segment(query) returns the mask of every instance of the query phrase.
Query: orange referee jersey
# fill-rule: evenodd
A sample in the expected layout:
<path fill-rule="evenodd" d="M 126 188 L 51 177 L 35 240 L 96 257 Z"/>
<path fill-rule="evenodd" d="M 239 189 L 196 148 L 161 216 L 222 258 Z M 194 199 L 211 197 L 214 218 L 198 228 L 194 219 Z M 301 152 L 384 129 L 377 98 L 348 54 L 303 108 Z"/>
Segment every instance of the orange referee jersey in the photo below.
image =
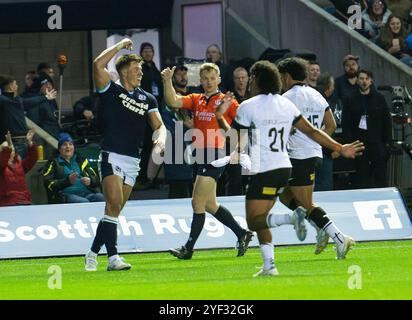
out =
<path fill-rule="evenodd" d="M 193 115 L 194 128 L 199 130 L 203 135 L 203 139 L 199 139 L 194 134 L 194 146 L 199 149 L 210 148 L 217 148 L 221 149 L 224 148 L 225 142 L 225 138 L 220 129 L 214 113 L 216 106 L 220 103 L 224 96 L 220 91 L 208 98 L 203 94 L 190 94 L 186 96 L 182 96 L 182 108 L 187 109 L 192 111 Z M 236 116 L 237 109 L 239 105 L 237 101 L 234 100 L 225 113 L 224 117 L 230 126 L 231 125 Z"/>

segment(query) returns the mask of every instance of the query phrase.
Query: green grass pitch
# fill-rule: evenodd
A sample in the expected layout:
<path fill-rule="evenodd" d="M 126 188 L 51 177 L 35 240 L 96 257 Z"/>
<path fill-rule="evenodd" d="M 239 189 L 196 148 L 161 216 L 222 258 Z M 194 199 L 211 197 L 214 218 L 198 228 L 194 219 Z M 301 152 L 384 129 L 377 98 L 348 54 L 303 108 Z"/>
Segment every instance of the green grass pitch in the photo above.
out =
<path fill-rule="evenodd" d="M 276 299 L 412 299 L 412 240 L 379 242 L 359 243 L 349 253 L 346 260 L 335 260 L 334 247 L 331 243 L 323 254 L 317 256 L 313 254 L 314 245 L 279 247 L 275 249 L 276 265 L 281 275 L 274 277 L 252 278 L 261 264 L 260 251 L 256 248 L 251 248 L 244 257 L 236 258 L 236 250 L 208 250 L 196 251 L 192 260 L 184 261 L 178 260 L 167 253 L 139 254 L 128 254 L 123 257 L 134 266 L 130 271 L 106 272 L 107 258 L 99 255 L 98 272 L 85 272 L 82 257 L 1 261 L 0 284 L 0 299 L 153 299 L 158 300 L 191 299 L 253 299 L 267 300 Z M 52 277 L 58 275 L 47 271 L 52 264 L 61 267 L 61 289 L 49 289 L 48 283 L 58 284 Z M 361 277 L 361 289 L 350 289 L 347 284 L 353 282 L 351 276 L 357 276 L 358 284 Z M 361 273 L 350 273 L 352 266 Z"/>

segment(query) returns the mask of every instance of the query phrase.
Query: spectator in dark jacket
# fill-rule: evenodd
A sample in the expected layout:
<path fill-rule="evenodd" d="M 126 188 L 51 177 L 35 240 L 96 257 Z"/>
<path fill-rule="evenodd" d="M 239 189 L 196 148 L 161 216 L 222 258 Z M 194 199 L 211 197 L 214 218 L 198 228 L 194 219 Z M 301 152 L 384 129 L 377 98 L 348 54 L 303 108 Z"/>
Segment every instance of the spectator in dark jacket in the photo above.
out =
<path fill-rule="evenodd" d="M 146 42 L 141 44 L 140 51 L 140 55 L 143 59 L 142 70 L 143 74 L 141 82 L 141 88 L 150 93 L 154 95 L 158 102 L 159 106 L 163 105 L 162 104 L 163 98 L 163 86 L 161 77 L 160 72 L 155 64 L 154 59 L 154 46 L 150 43 Z"/>
<path fill-rule="evenodd" d="M 35 131 L 29 130 L 26 136 L 28 147 L 28 152 L 27 156 L 24 160 L 15 152 L 10 133 L 6 134 L 6 140 L 0 147 L 0 206 L 29 205 L 32 203 L 31 194 L 27 186 L 25 178 L 25 174 L 30 171 L 35 164 L 38 156 L 37 149 L 32 140 Z"/>
<path fill-rule="evenodd" d="M 185 160 L 185 151 L 190 145 L 192 141 L 184 141 L 182 136 L 192 127 L 192 123 L 190 117 L 188 117 L 186 110 L 173 109 L 166 106 L 162 113 L 162 118 L 166 128 L 169 132 L 166 143 L 166 148 L 165 152 L 166 156 L 164 167 L 166 180 L 169 185 L 169 198 L 190 198 L 193 190 L 193 172 L 192 165 L 187 163 Z M 180 141 L 183 141 L 180 145 Z"/>
<path fill-rule="evenodd" d="M 84 120 L 93 121 L 96 117 L 99 103 L 99 99 L 97 94 L 94 94 L 90 96 L 86 96 L 82 98 L 74 104 L 73 109 L 73 113 L 76 119 L 79 120 Z"/>
<path fill-rule="evenodd" d="M 58 122 L 58 108 L 55 98 L 47 101 L 43 101 L 35 108 L 31 109 L 31 112 L 27 111 L 27 116 L 35 122 L 43 129 L 56 138 L 57 138 L 60 131 L 60 126 Z M 35 80 L 32 87 L 33 89 L 38 91 L 38 95 L 43 95 L 50 90 L 54 90 L 54 86 L 53 81 L 47 74 L 41 73 Z"/>
<path fill-rule="evenodd" d="M 28 71 L 25 76 L 25 87 L 24 91 L 21 95 L 21 97 L 25 98 L 29 98 L 33 96 L 33 95 L 37 92 L 33 91 L 32 86 L 36 77 L 37 76 L 35 71 Z"/>
<path fill-rule="evenodd" d="M 160 73 L 153 60 L 154 56 L 154 46 L 150 43 L 146 42 L 141 44 L 140 53 L 143 59 L 142 70 L 143 74 L 141 82 L 141 88 L 150 93 L 153 94 L 158 102 L 160 114 L 162 112 L 161 108 L 163 99 L 163 85 Z M 147 173 L 148 169 L 149 161 L 153 146 L 152 138 L 153 132 L 152 127 L 147 126 L 145 134 L 145 138 L 143 144 L 143 148 L 141 152 L 140 170 L 138 180 L 137 189 L 144 189 L 151 188 L 153 184 L 148 177 Z"/>
<path fill-rule="evenodd" d="M 210 62 L 215 64 L 219 67 L 220 73 L 221 83 L 220 81 L 219 87 L 220 91 L 225 92 L 231 88 L 232 86 L 232 81 L 231 72 L 229 66 L 222 62 L 222 54 L 221 50 L 217 44 L 212 44 L 207 47 L 206 52 L 206 62 Z"/>
<path fill-rule="evenodd" d="M 23 160 L 25 156 L 27 148 L 26 143 L 26 136 L 28 129 L 25 118 L 25 110 L 31 110 L 41 103 L 45 103 L 49 100 L 54 100 L 57 94 L 55 90 L 45 90 L 43 94 L 39 94 L 35 97 L 29 98 L 25 98 L 17 97 L 18 87 L 16 80 L 12 76 L 4 75 L 0 75 L 0 89 L 2 93 L 0 96 L 0 141 L 2 142 L 5 135 L 9 130 L 11 134 L 17 155 L 18 153 Z"/>
<path fill-rule="evenodd" d="M 347 101 L 343 108 L 343 116 L 342 123 L 343 131 L 346 141 L 359 140 L 363 142 L 365 146 L 365 150 L 363 155 L 355 159 L 355 166 L 356 170 L 355 181 L 357 188 L 387 187 L 387 164 L 389 157 L 389 145 L 392 139 L 392 120 L 384 96 L 375 90 L 371 90 L 373 76 L 370 71 L 360 70 L 358 79 L 359 91 L 352 98 Z"/>
<path fill-rule="evenodd" d="M 64 202 L 69 203 L 96 202 L 100 202 L 104 201 L 103 194 L 99 192 L 99 179 L 97 174 L 90 165 L 87 159 L 80 158 L 75 152 L 72 138 L 66 133 L 61 133 L 58 142 L 59 155 L 47 163 L 43 171 L 44 182 L 48 195 L 49 203 L 60 203 Z"/>
<path fill-rule="evenodd" d="M 315 169 L 315 191 L 329 191 L 334 189 L 333 174 L 333 160 L 332 153 L 329 149 L 322 147 L 323 158 L 321 166 Z M 333 100 L 332 95 L 334 91 L 334 77 L 329 73 L 327 72 L 320 75 L 317 80 L 317 85 L 316 90 L 319 91 L 328 103 L 329 107 L 332 111 L 336 124 L 340 124 L 341 114 L 341 110 L 336 110 L 339 108 L 337 102 Z M 336 140 L 336 138 L 332 133 L 332 137 Z"/>
<path fill-rule="evenodd" d="M 335 79 L 335 93 L 342 102 L 343 103 L 354 95 L 358 92 L 359 88 L 357 81 L 357 77 L 359 69 L 359 57 L 352 55 L 346 55 L 343 60 L 344 74 L 340 76 Z"/>

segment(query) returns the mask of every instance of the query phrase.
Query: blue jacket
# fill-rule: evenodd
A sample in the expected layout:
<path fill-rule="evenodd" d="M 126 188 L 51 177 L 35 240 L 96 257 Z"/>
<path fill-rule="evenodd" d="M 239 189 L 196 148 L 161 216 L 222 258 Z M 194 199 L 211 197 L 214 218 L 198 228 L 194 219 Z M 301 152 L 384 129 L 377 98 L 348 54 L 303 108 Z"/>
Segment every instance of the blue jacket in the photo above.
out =
<path fill-rule="evenodd" d="M 179 117 L 177 113 L 170 109 L 166 106 L 162 113 L 162 118 L 166 128 L 169 132 L 167 141 L 166 142 L 166 146 L 165 155 L 166 155 L 164 167 L 165 171 L 165 177 L 167 181 L 174 180 L 192 180 L 193 176 L 193 171 L 192 166 L 184 162 L 183 164 L 175 164 L 176 147 L 175 138 L 175 134 L 176 122 L 182 121 Z M 183 141 L 183 144 L 183 152 L 191 143 L 191 141 L 184 141 L 182 136 L 177 138 Z M 172 155 L 172 164 L 166 160 L 170 158 L 170 152 Z M 184 133 L 189 129 L 184 126 L 183 133 Z M 183 154 L 179 158 L 184 159 Z M 168 140 L 171 136 L 172 141 Z"/>

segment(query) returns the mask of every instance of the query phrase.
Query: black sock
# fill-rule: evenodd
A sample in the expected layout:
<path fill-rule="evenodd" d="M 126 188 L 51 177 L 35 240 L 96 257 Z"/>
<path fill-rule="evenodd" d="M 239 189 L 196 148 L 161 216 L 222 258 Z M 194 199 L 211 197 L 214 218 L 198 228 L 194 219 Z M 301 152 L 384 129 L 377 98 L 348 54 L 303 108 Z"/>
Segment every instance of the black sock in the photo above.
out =
<path fill-rule="evenodd" d="M 117 254 L 117 246 L 116 248 L 117 242 L 117 223 L 118 219 L 117 218 L 105 216 L 103 219 L 102 227 L 103 233 L 104 244 L 105 244 L 108 256 L 109 257 L 110 257 Z"/>
<path fill-rule="evenodd" d="M 245 233 L 246 232 L 238 223 L 233 217 L 229 210 L 226 208 L 222 206 L 220 206 L 218 210 L 214 215 L 216 219 L 226 226 L 230 228 L 236 235 L 238 238 L 242 237 Z"/>
<path fill-rule="evenodd" d="M 205 220 L 205 213 L 194 213 L 192 222 L 191 227 L 190 235 L 188 240 L 186 244 L 185 245 L 186 249 L 190 251 L 193 250 L 195 244 L 203 228 Z"/>
<path fill-rule="evenodd" d="M 294 211 L 298 206 L 295 200 L 296 199 L 291 199 L 291 201 L 287 204 L 283 204 L 286 206 L 291 210 Z"/>
<path fill-rule="evenodd" d="M 97 228 L 95 237 L 91 247 L 91 251 L 97 254 L 98 254 L 101 248 L 104 243 L 103 228 L 103 218 L 99 223 Z"/>
<path fill-rule="evenodd" d="M 330 220 L 327 215 L 327 214 L 322 208 L 318 207 L 316 207 L 311 211 L 309 215 L 309 219 L 313 221 L 320 229 L 323 229 L 330 221 Z"/>

